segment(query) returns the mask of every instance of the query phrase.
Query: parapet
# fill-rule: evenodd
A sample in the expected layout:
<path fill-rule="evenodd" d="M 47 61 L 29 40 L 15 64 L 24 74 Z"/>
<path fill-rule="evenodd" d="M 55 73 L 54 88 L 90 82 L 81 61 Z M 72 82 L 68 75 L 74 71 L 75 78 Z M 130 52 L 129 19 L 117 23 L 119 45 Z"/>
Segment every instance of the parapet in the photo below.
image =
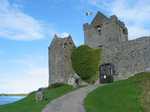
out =
<path fill-rule="evenodd" d="M 110 15 L 110 20 L 114 22 L 117 22 L 118 21 L 118 17 L 116 15 L 112 15 L 111 17 Z"/>
<path fill-rule="evenodd" d="M 92 26 L 96 27 L 96 26 L 104 23 L 110 20 L 109 19 L 109 18 L 100 12 L 98 11 L 96 15 L 91 23 Z"/>
<path fill-rule="evenodd" d="M 55 34 L 53 39 L 49 47 L 50 48 L 55 45 L 57 45 L 55 44 L 59 42 L 60 43 L 66 44 L 64 43 L 69 43 L 71 45 L 75 46 L 75 45 L 72 39 L 71 35 L 69 35 L 65 37 L 61 37 L 57 34 Z"/>

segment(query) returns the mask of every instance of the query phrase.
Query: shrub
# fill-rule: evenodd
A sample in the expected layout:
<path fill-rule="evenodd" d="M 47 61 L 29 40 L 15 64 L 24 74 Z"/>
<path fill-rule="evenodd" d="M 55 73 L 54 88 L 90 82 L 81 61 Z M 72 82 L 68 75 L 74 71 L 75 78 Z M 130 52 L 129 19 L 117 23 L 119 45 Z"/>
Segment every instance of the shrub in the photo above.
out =
<path fill-rule="evenodd" d="M 99 72 L 100 56 L 101 49 L 94 49 L 89 47 L 85 45 L 83 45 L 79 46 L 78 48 L 76 48 L 73 50 L 71 58 L 72 58 L 72 65 L 75 71 L 81 78 L 83 80 L 90 83 L 94 83 L 95 81 L 98 77 Z"/>

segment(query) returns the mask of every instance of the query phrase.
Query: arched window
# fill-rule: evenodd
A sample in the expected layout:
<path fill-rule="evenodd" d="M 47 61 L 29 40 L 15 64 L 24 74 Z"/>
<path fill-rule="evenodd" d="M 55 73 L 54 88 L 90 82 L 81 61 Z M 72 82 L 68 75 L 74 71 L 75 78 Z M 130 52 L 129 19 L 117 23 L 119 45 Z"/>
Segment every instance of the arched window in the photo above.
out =
<path fill-rule="evenodd" d="M 128 32 L 127 28 L 123 28 L 123 32 L 124 34 L 128 34 Z"/>

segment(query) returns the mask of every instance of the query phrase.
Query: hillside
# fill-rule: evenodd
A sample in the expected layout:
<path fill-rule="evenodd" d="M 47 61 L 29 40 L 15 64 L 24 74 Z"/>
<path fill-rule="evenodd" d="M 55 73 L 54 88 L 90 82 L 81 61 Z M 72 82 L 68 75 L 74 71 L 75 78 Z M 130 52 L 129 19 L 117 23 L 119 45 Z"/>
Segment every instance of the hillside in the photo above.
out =
<path fill-rule="evenodd" d="M 44 93 L 44 95 L 46 98 L 46 99 L 40 102 L 36 102 L 35 99 L 35 92 L 34 92 L 30 94 L 25 98 L 17 102 L 11 104 L 3 105 L 0 106 L 0 112 L 41 112 L 41 111 L 46 105 L 47 104 L 54 99 L 59 97 L 67 93 L 72 90 L 73 90 L 73 87 L 71 86 L 66 85 L 62 85 L 62 86 L 50 88 L 47 88 Z"/>
<path fill-rule="evenodd" d="M 85 103 L 86 112 L 150 112 L 150 73 L 140 73 L 126 80 L 118 81 L 108 85 L 106 85 L 102 87 L 97 88 L 97 89 L 89 94 L 86 98 L 84 103 Z"/>

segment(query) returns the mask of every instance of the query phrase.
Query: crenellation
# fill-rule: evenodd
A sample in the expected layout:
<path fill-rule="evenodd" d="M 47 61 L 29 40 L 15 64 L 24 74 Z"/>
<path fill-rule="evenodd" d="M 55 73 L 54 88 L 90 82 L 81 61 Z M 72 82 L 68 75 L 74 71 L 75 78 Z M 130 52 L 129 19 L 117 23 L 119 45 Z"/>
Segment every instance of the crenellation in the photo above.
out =
<path fill-rule="evenodd" d="M 95 17 L 91 23 L 92 26 L 95 27 L 98 25 L 101 25 L 105 22 L 109 21 L 109 18 L 100 12 L 98 11 Z"/>
<path fill-rule="evenodd" d="M 112 15 L 111 17 L 110 15 L 110 21 L 115 22 L 117 23 L 118 21 L 118 17 L 116 15 Z"/>

